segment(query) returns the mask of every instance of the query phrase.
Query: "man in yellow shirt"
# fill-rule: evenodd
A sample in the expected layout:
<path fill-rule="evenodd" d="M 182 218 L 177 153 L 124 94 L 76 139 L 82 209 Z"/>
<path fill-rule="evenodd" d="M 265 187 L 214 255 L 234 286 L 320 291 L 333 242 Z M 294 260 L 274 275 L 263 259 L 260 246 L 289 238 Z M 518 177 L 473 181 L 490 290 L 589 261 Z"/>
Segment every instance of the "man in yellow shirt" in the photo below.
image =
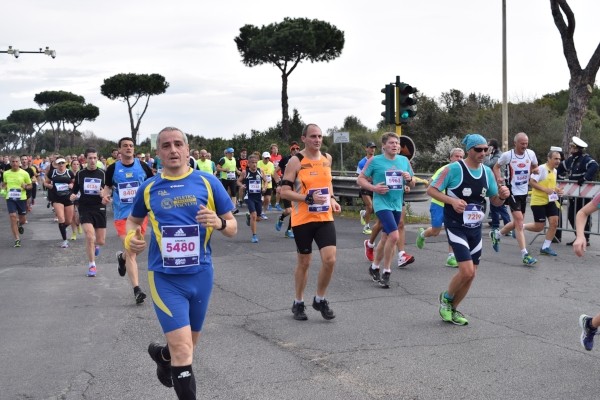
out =
<path fill-rule="evenodd" d="M 534 232 L 540 232 L 545 228 L 546 219 L 548 220 L 549 226 L 545 236 L 545 240 L 540 251 L 541 255 L 557 256 L 557 254 L 550 246 L 555 236 L 557 230 L 559 218 L 559 206 L 558 199 L 563 193 L 562 189 L 557 186 L 557 176 L 556 169 L 562 160 L 559 151 L 549 151 L 547 158 L 547 162 L 539 168 L 539 172 L 530 176 L 529 184 L 532 188 L 530 204 L 535 222 L 525 224 L 523 229 Z"/>
<path fill-rule="evenodd" d="M 6 199 L 11 227 L 11 231 L 15 240 L 14 248 L 21 247 L 20 235 L 24 233 L 23 225 L 26 221 L 27 207 L 26 200 L 27 198 L 26 191 L 32 189 L 32 182 L 28 172 L 20 168 L 20 156 L 10 156 L 10 163 L 11 169 L 4 171 L 2 178 L 2 190 L 6 192 Z"/>

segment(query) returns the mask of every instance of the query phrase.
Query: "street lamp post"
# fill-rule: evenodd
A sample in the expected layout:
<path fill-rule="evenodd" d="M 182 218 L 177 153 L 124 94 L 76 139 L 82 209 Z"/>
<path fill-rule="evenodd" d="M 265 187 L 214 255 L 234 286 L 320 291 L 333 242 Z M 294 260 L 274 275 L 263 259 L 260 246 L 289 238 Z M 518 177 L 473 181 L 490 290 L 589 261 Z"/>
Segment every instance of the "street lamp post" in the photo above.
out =
<path fill-rule="evenodd" d="M 22 51 L 18 49 L 15 49 L 11 46 L 9 46 L 7 51 L 0 50 L 0 54 L 1 53 L 12 55 L 16 58 L 19 58 L 20 54 L 44 54 L 49 56 L 54 59 L 55 57 L 56 59 L 56 51 L 51 49 L 47 46 L 46 45 L 45 49 L 39 48 L 39 51 Z"/>

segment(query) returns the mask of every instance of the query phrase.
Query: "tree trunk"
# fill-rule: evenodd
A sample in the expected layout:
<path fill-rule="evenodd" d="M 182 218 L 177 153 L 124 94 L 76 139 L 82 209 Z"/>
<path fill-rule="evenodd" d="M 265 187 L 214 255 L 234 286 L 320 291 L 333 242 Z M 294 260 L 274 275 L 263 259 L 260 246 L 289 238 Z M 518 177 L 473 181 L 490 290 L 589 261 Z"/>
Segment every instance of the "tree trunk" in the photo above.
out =
<path fill-rule="evenodd" d="M 282 138 L 286 144 L 290 141 L 289 124 L 290 126 L 289 119 L 289 110 L 287 90 L 288 84 L 288 75 L 284 72 L 282 75 L 282 90 L 281 94 L 282 110 Z"/>
<path fill-rule="evenodd" d="M 573 136 L 579 136 L 581 132 L 582 122 L 588 108 L 588 104 L 600 65 L 600 44 L 596 49 L 592 55 L 586 67 L 582 70 L 577 54 L 574 42 L 575 22 L 575 18 L 567 0 L 550 0 L 551 9 L 555 24 L 561 36 L 563 47 L 563 52 L 570 72 L 569 91 L 569 100 L 562 143 L 564 151 L 568 153 L 568 147 Z"/>
<path fill-rule="evenodd" d="M 591 94 L 591 87 L 583 75 L 583 73 L 580 73 L 570 79 L 569 84 L 569 96 L 566 119 L 564 129 L 562 147 L 566 152 L 568 148 L 573 136 L 580 136 L 582 125 L 582 121 L 588 109 L 588 104 Z"/>

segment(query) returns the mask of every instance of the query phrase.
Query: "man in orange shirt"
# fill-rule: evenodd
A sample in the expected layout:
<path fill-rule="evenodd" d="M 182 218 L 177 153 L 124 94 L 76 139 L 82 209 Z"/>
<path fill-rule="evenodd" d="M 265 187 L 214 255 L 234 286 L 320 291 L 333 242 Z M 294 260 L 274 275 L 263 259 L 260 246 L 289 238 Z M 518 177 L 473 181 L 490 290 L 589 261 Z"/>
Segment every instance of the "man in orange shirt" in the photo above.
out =
<path fill-rule="evenodd" d="M 303 130 L 301 140 L 305 144 L 305 148 L 290 159 L 286 167 L 281 186 L 281 198 L 293 201 L 292 214 L 292 227 L 297 248 L 297 265 L 295 269 L 295 298 L 292 308 L 295 320 L 307 320 L 303 298 L 308 276 L 312 253 L 312 244 L 314 240 L 319 248 L 322 264 L 318 277 L 316 294 L 313 299 L 312 307 L 321 313 L 322 317 L 327 320 L 335 318 L 334 312 L 329 307 L 329 302 L 324 298 L 333 273 L 336 259 L 336 233 L 333 217 L 333 212 L 339 213 L 342 209 L 333 196 L 331 169 L 332 159 L 329 154 L 322 154 L 320 150 L 322 145 L 323 137 L 321 129 L 315 124 L 307 124 Z"/>

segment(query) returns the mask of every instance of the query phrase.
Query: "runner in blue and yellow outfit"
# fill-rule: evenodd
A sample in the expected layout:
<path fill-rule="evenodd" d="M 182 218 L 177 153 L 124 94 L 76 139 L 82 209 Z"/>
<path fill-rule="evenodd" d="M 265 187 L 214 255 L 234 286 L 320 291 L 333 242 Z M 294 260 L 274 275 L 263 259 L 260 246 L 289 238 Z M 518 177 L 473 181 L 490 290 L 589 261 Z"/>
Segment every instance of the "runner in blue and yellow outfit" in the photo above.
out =
<path fill-rule="evenodd" d="M 458 263 L 458 270 L 451 280 L 448 289 L 440 294 L 439 299 L 440 303 L 439 312 L 442 319 L 447 322 L 451 322 L 457 325 L 468 325 L 468 320 L 456 309 L 467 293 L 475 277 L 476 271 L 480 261 L 482 245 L 481 224 L 485 216 L 483 209 L 485 197 L 490 197 L 490 202 L 499 207 L 510 194 L 509 189 L 505 186 L 498 187 L 491 170 L 482 163 L 488 149 L 486 138 L 478 134 L 469 134 L 463 140 L 468 158 L 448 164 L 431 184 L 427 191 L 427 195 L 444 203 L 444 221 L 449 243 L 452 247 Z"/>
<path fill-rule="evenodd" d="M 189 147 L 186 135 L 178 128 L 168 127 L 160 131 L 157 138 L 157 151 L 163 165 L 162 174 L 142 183 L 134 199 L 132 212 L 127 221 L 125 247 L 137 255 L 145 249 L 146 243 L 141 233 L 141 225 L 145 217 L 149 217 L 152 230 L 148 258 L 148 279 L 156 314 L 166 336 L 167 346 L 150 343 L 148 351 L 157 365 L 157 375 L 160 382 L 167 387 L 174 387 L 179 399 L 196 398 L 196 384 L 192 368 L 193 350 L 198 341 L 208 306 L 213 282 L 213 271 L 210 242 L 211 237 L 217 230 L 229 238 L 237 234 L 237 224 L 232 212 L 234 205 L 218 179 L 210 174 L 189 168 Z"/>

